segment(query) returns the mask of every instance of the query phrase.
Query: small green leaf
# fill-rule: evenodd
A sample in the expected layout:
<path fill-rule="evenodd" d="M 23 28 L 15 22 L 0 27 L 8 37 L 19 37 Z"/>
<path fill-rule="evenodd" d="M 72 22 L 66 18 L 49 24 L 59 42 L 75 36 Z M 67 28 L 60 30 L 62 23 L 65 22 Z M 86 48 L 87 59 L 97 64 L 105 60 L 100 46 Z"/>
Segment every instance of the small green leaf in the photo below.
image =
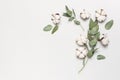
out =
<path fill-rule="evenodd" d="M 98 22 L 96 21 L 92 21 L 94 20 L 90 19 L 89 24 L 89 30 L 90 30 L 97 25 L 98 25 Z"/>
<path fill-rule="evenodd" d="M 76 25 L 80 25 L 80 21 L 76 20 L 74 20 L 74 22 Z"/>
<path fill-rule="evenodd" d="M 66 11 L 70 10 L 69 9 L 67 5 L 65 7 Z"/>
<path fill-rule="evenodd" d="M 113 25 L 113 20 L 111 20 L 105 24 L 105 28 L 106 30 L 110 30 Z"/>
<path fill-rule="evenodd" d="M 74 9 L 72 9 L 72 11 L 75 18 L 76 16 Z"/>
<path fill-rule="evenodd" d="M 99 27 L 97 24 L 95 27 L 94 27 L 90 30 L 90 34 L 94 35 L 94 34 L 98 33 Z"/>
<path fill-rule="evenodd" d="M 46 31 L 50 31 L 51 30 L 53 26 L 52 25 L 48 25 L 44 27 L 43 30 Z"/>
<path fill-rule="evenodd" d="M 67 17 L 72 17 L 72 11 L 67 7 L 69 6 L 65 6 L 66 12 L 67 13 L 62 14 Z"/>
<path fill-rule="evenodd" d="M 72 16 L 72 12 L 73 11 L 69 10 L 67 12 L 67 16 L 68 14 L 71 18 Z"/>
<path fill-rule="evenodd" d="M 68 21 L 73 21 L 75 18 L 74 17 L 70 17 Z"/>
<path fill-rule="evenodd" d="M 87 36 L 87 37 L 90 42 L 93 38 L 89 33 Z"/>
<path fill-rule="evenodd" d="M 90 51 L 89 50 L 87 55 L 89 59 L 90 58 L 93 56 L 94 52 L 94 50 L 92 48 Z"/>
<path fill-rule="evenodd" d="M 59 27 L 57 25 L 53 28 L 52 33 L 53 34 L 57 31 Z"/>
<path fill-rule="evenodd" d="M 101 55 L 97 55 L 97 60 L 102 60 L 106 58 L 105 56 Z"/>
<path fill-rule="evenodd" d="M 68 17 L 72 17 L 72 11 L 66 6 L 65 5 L 66 13 L 63 13 L 63 16 Z"/>
<path fill-rule="evenodd" d="M 100 32 L 99 32 L 95 34 L 95 38 L 98 40 L 100 37 Z"/>
<path fill-rule="evenodd" d="M 89 41 L 90 48 L 91 47 L 92 47 L 96 46 L 97 42 L 97 39 L 95 37 L 93 40 Z"/>
<path fill-rule="evenodd" d="M 67 13 L 63 13 L 63 16 L 68 17 L 72 17 L 67 14 Z"/>

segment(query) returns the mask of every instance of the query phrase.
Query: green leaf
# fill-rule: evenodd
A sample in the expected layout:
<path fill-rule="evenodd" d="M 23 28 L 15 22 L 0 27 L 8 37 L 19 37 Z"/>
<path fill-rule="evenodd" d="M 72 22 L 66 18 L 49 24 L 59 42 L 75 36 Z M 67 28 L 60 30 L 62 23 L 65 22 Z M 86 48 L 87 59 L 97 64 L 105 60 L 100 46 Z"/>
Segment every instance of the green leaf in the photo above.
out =
<path fill-rule="evenodd" d="M 70 17 L 67 13 L 63 13 L 63 16 L 68 17 Z"/>
<path fill-rule="evenodd" d="M 48 25 L 44 27 L 43 30 L 46 31 L 50 31 L 51 30 L 53 26 L 52 25 Z"/>
<path fill-rule="evenodd" d="M 102 60 L 106 58 L 105 56 L 101 55 L 97 55 L 97 60 Z"/>
<path fill-rule="evenodd" d="M 94 35 L 94 34 L 98 33 L 99 27 L 97 24 L 96 26 L 95 26 L 90 30 L 90 34 Z"/>
<path fill-rule="evenodd" d="M 72 11 L 70 10 L 68 10 L 67 13 L 68 16 L 72 17 Z"/>
<path fill-rule="evenodd" d="M 89 59 L 90 58 L 93 56 L 94 52 L 94 50 L 92 48 L 90 51 L 89 50 L 87 55 Z"/>
<path fill-rule="evenodd" d="M 70 17 L 68 21 L 73 21 L 75 18 L 74 17 Z"/>
<path fill-rule="evenodd" d="M 65 5 L 66 13 L 63 13 L 63 16 L 68 17 L 72 17 L 72 11 L 66 6 Z"/>
<path fill-rule="evenodd" d="M 93 40 L 89 41 L 90 48 L 91 47 L 92 47 L 96 46 L 97 42 L 97 39 L 95 37 Z"/>
<path fill-rule="evenodd" d="M 72 11 L 75 18 L 76 16 L 74 9 L 72 9 Z"/>
<path fill-rule="evenodd" d="M 92 21 L 94 20 L 90 19 L 89 24 L 89 30 L 90 30 L 97 25 L 98 25 L 98 22 L 96 21 Z"/>
<path fill-rule="evenodd" d="M 76 25 L 80 25 L 80 21 L 76 20 L 74 20 L 74 22 Z"/>
<path fill-rule="evenodd" d="M 69 6 L 65 6 L 66 12 L 66 14 L 63 15 L 66 15 L 67 14 L 67 17 L 72 17 L 72 11 L 67 7 Z"/>
<path fill-rule="evenodd" d="M 59 27 L 57 25 L 53 28 L 52 33 L 53 34 L 57 31 Z"/>
<path fill-rule="evenodd" d="M 65 7 L 66 11 L 70 10 L 69 9 L 67 5 Z"/>
<path fill-rule="evenodd" d="M 111 20 L 105 24 L 105 28 L 106 30 L 110 30 L 113 25 L 113 20 Z"/>
<path fill-rule="evenodd" d="M 87 37 L 90 42 L 93 38 L 89 33 L 87 36 Z"/>
<path fill-rule="evenodd" d="M 95 35 L 95 37 L 97 40 L 100 39 L 100 32 L 97 32 Z"/>

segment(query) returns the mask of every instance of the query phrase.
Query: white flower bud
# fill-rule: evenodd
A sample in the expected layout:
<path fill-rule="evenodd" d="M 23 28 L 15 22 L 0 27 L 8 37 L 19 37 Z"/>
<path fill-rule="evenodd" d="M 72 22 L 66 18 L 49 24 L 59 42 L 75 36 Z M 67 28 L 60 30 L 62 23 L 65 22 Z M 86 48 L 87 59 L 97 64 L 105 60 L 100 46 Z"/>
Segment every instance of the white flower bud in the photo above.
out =
<path fill-rule="evenodd" d="M 81 53 L 77 48 L 76 51 L 76 56 L 78 57 Z"/>
<path fill-rule="evenodd" d="M 76 49 L 76 56 L 78 59 L 82 59 L 85 58 L 88 52 L 87 48 L 85 47 L 81 47 L 78 49 Z"/>
<path fill-rule="evenodd" d="M 103 46 L 107 46 L 109 43 L 109 39 L 108 38 L 104 38 L 101 42 Z"/>
<path fill-rule="evenodd" d="M 77 45 L 82 46 L 85 44 L 81 41 L 83 40 L 76 40 Z"/>
<path fill-rule="evenodd" d="M 82 53 L 83 55 L 87 56 L 88 51 L 87 48 L 85 48 Z"/>
<path fill-rule="evenodd" d="M 55 24 L 55 25 L 60 23 L 61 19 L 61 17 L 59 13 L 54 13 L 56 14 L 52 14 L 52 18 L 50 19 L 54 22 L 52 23 Z"/>
<path fill-rule="evenodd" d="M 101 9 L 96 11 L 95 12 L 95 16 L 97 21 L 100 22 L 104 22 L 106 19 L 107 15 L 103 9 Z"/>
<path fill-rule="evenodd" d="M 103 34 L 102 37 L 101 43 L 103 46 L 107 46 L 109 44 L 109 40 L 106 34 Z"/>
<path fill-rule="evenodd" d="M 85 57 L 85 55 L 84 54 L 80 54 L 78 57 L 81 59 L 84 59 Z"/>
<path fill-rule="evenodd" d="M 80 36 L 76 41 L 77 45 L 82 46 L 84 46 L 87 42 L 87 38 L 81 35 Z"/>
<path fill-rule="evenodd" d="M 80 14 L 80 17 L 84 20 L 86 20 L 90 18 L 90 13 L 88 12 L 84 9 L 83 10 Z"/>

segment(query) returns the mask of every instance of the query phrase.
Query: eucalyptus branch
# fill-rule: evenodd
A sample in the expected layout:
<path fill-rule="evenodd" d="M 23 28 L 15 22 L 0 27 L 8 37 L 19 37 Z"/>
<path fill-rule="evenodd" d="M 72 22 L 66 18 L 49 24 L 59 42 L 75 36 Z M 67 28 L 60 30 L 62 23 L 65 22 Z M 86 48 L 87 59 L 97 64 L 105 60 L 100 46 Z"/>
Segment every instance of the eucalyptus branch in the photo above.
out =
<path fill-rule="evenodd" d="M 87 59 L 85 63 L 84 60 L 86 59 L 83 59 L 84 64 L 81 69 L 80 69 L 78 73 L 81 73 L 85 67 L 88 62 L 89 59 L 86 57 Z"/>
<path fill-rule="evenodd" d="M 76 50 L 76 57 L 81 60 L 83 60 L 82 68 L 80 69 L 79 73 L 81 73 L 87 64 L 89 59 L 91 59 L 95 53 L 95 52 L 97 49 L 96 47 L 98 42 L 100 42 L 104 47 L 108 46 L 109 42 L 109 40 L 107 36 L 107 34 L 102 34 L 99 28 L 102 28 L 98 26 L 100 25 L 99 24 L 105 21 L 107 16 L 107 15 L 103 9 L 97 10 L 95 12 L 95 19 L 90 18 L 90 13 L 88 12 L 84 9 L 80 12 L 80 18 L 85 21 L 88 20 L 89 20 L 89 28 L 87 32 L 87 37 L 82 35 L 79 36 L 79 39 L 76 40 L 76 45 L 77 43 L 78 47 Z M 47 32 L 51 31 L 51 34 L 53 34 L 59 29 L 59 25 L 61 20 L 61 17 L 59 13 L 56 13 L 51 15 L 52 18 L 51 18 L 53 25 L 49 24 L 42 29 Z M 75 9 L 69 9 L 68 6 L 65 6 L 65 10 L 66 10 L 64 14 L 63 12 L 63 16 L 67 17 L 69 22 L 75 22 L 73 23 L 81 27 L 81 28 L 84 32 L 85 30 L 82 25 L 81 26 L 80 20 L 77 19 L 76 14 L 74 10 Z M 105 29 L 107 30 L 110 30 L 113 25 L 114 21 L 112 20 L 108 21 L 105 25 Z M 97 60 L 102 60 L 106 58 L 106 57 L 100 54 L 97 55 Z"/>

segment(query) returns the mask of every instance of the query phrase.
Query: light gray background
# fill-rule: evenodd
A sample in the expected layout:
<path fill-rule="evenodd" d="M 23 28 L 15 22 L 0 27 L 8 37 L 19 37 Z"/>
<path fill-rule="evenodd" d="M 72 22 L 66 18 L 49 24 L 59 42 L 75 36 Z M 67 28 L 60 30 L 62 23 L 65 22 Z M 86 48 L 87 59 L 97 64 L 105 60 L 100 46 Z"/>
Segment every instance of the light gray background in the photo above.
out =
<path fill-rule="evenodd" d="M 120 44 L 119 45 L 120 38 L 120 26 L 119 28 L 120 22 L 120 9 L 119 11 L 120 4 L 119 0 L 0 0 L 0 80 L 120 80 L 120 48 L 119 50 Z M 109 33 L 110 43 L 109 47 L 105 49 L 101 49 L 97 52 L 103 54 L 107 57 L 105 61 L 97 61 L 95 56 L 89 61 L 86 67 L 82 73 L 80 74 L 77 73 L 81 66 L 81 61 L 77 60 L 75 56 L 75 50 L 76 46 L 74 42 L 74 41 L 81 31 L 79 27 L 74 25 L 73 23 L 68 23 L 66 19 L 67 18 L 62 18 L 62 22 L 60 26 L 59 30 L 56 34 L 52 35 L 49 34 L 42 31 L 42 28 L 49 23 L 51 23 L 50 19 L 50 15 L 54 12 L 58 12 L 63 13 L 65 4 L 66 5 L 67 5 L 71 7 L 71 8 L 75 8 L 75 12 L 76 10 L 78 15 L 82 9 L 85 9 L 94 14 L 94 10 L 101 8 L 105 9 L 108 14 L 109 20 L 110 18 L 114 19 L 114 27 L 110 30 L 105 33 Z M 87 23 L 89 22 L 86 22 L 82 24 L 86 29 L 87 27 Z"/>

